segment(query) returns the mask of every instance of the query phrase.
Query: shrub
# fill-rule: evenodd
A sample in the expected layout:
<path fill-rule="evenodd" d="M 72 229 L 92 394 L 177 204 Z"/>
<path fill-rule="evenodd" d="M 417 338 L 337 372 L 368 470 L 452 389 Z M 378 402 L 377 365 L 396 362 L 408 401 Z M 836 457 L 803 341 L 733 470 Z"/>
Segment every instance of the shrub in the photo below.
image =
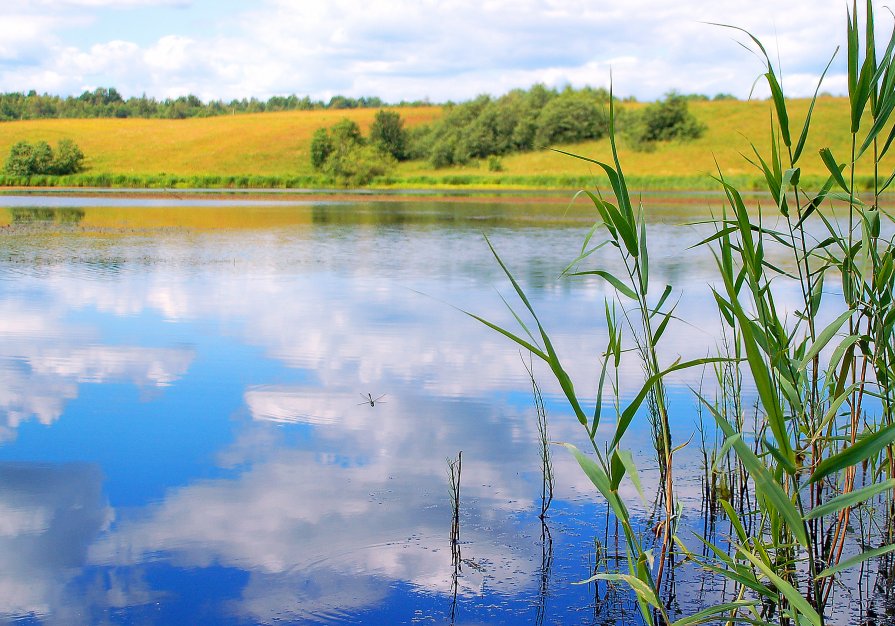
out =
<path fill-rule="evenodd" d="M 349 149 L 355 145 L 363 145 L 365 141 L 362 135 L 359 125 L 354 121 L 347 118 L 343 118 L 334 125 L 330 130 L 334 151 L 343 151 Z"/>
<path fill-rule="evenodd" d="M 646 151 L 654 149 L 656 142 L 676 140 L 687 141 L 699 138 L 706 131 L 706 126 L 695 118 L 688 110 L 688 98 L 671 91 L 664 100 L 650 104 L 640 112 L 629 115 L 624 129 L 635 150 Z"/>
<path fill-rule="evenodd" d="M 313 168 L 318 170 L 322 169 L 327 159 L 333 150 L 333 143 L 326 128 L 320 128 L 315 131 L 313 136 L 310 148 L 311 162 Z"/>
<path fill-rule="evenodd" d="M 63 139 L 57 145 L 56 154 L 46 141 L 39 141 L 33 144 L 22 140 L 12 146 L 4 168 L 5 173 L 16 176 L 30 177 L 40 175 L 64 175 L 76 173 L 81 170 L 84 156 L 79 147 L 71 139 Z"/>
<path fill-rule="evenodd" d="M 545 147 L 559 143 L 572 143 L 590 139 L 598 139 L 608 132 L 608 117 L 594 99 L 581 95 L 570 95 L 556 98 L 546 104 L 537 119 L 537 128 L 534 141 L 537 147 Z"/>
<path fill-rule="evenodd" d="M 382 153 L 375 146 L 356 143 L 345 150 L 334 152 L 326 162 L 323 171 L 333 177 L 338 184 L 354 187 L 368 185 L 377 177 L 386 175 L 394 166 L 396 160 L 391 155 Z"/>
<path fill-rule="evenodd" d="M 64 175 L 76 173 L 83 169 L 84 154 L 74 141 L 66 138 L 59 141 L 57 145 L 55 159 L 53 160 L 52 173 L 58 175 Z"/>
<path fill-rule="evenodd" d="M 407 132 L 404 128 L 404 123 L 399 113 L 392 111 L 379 110 L 376 115 L 369 131 L 370 142 L 382 152 L 389 154 L 397 160 L 404 160 L 407 155 L 407 143 L 408 139 Z"/>
<path fill-rule="evenodd" d="M 12 146 L 5 167 L 6 173 L 19 176 L 30 176 L 48 173 L 53 163 L 53 156 L 51 147 L 47 143 L 42 141 L 32 144 L 21 140 Z"/>
<path fill-rule="evenodd" d="M 357 123 L 346 118 L 339 121 L 329 129 L 320 129 L 315 133 L 311 149 L 312 166 L 331 177 L 337 184 L 347 186 L 367 186 L 375 178 L 387 174 L 394 166 L 396 159 L 390 152 L 381 150 L 381 144 L 366 141 Z"/>

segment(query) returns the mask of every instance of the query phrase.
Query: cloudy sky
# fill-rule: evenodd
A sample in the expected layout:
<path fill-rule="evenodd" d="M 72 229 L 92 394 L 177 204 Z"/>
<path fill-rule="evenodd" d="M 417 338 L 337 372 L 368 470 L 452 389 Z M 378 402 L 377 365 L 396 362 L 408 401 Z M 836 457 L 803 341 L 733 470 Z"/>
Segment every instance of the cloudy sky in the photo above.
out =
<path fill-rule="evenodd" d="M 704 22 L 720 22 L 741 26 L 756 34 L 782 62 L 785 89 L 789 95 L 810 95 L 825 64 L 844 36 L 846 3 L 839 0 L 790 0 L 783 12 L 776 0 L 358 0 L 19 0 L 3 2 L 0 11 L 0 91 L 31 90 L 66 95 L 101 86 L 114 86 L 125 96 L 171 97 L 193 93 L 205 100 L 297 94 L 325 100 L 334 95 L 377 95 L 386 100 L 461 100 L 483 93 L 499 94 L 535 83 L 608 86 L 611 68 L 617 93 L 651 100 L 672 89 L 710 94 L 729 92 L 745 98 L 762 68 L 758 60 L 736 43 L 745 37 Z M 825 84 L 826 92 L 844 92 L 844 64 L 839 58 Z"/>

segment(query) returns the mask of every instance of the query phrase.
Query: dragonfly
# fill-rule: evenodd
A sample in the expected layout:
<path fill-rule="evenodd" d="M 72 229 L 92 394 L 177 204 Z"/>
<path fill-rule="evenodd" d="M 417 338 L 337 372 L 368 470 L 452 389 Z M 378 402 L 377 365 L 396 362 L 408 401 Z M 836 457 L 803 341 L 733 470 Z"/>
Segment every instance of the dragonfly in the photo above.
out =
<path fill-rule="evenodd" d="M 378 402 L 379 402 L 384 398 L 386 394 L 381 395 L 375 398 L 370 393 L 364 394 L 360 394 L 364 401 L 358 404 L 358 406 L 362 405 L 367 404 L 372 407 Z"/>

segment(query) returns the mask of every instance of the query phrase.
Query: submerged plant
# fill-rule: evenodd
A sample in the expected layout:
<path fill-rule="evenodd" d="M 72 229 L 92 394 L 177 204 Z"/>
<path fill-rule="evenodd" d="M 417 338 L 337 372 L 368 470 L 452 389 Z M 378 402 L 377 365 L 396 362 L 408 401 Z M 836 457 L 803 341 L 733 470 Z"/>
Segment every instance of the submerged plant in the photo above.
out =
<path fill-rule="evenodd" d="M 844 162 L 825 147 L 819 154 L 830 178 L 814 191 L 800 185 L 800 167 L 820 83 L 796 136 L 780 79 L 761 42 L 744 30 L 765 62 L 773 112 L 769 152 L 754 147 L 748 160 L 762 172 L 779 229 L 764 210 L 747 207 L 741 192 L 719 172 L 717 179 L 727 203 L 721 216 L 710 221 L 716 232 L 698 244 L 712 249 L 719 275 L 712 291 L 725 332 L 716 357 L 667 362 L 657 348 L 669 324 L 676 319 L 671 285 L 655 295 L 649 281 L 649 250 L 643 205 L 632 201 L 616 147 L 613 100 L 609 102 L 611 164 L 573 155 L 597 165 L 606 175 L 612 195 L 581 191 L 593 205 L 597 219 L 565 276 L 596 276 L 616 290 L 618 301 L 604 306 L 609 337 L 592 410 L 587 411 L 525 292 L 492 245 L 487 242 L 532 321 L 514 313 L 522 332 L 506 329 L 473 315 L 546 363 L 591 442 L 588 453 L 564 443 L 614 513 L 623 534 L 626 570 L 598 571 L 591 579 L 626 583 L 635 594 L 643 619 L 647 624 L 733 622 L 824 625 L 836 584 L 850 569 L 895 550 L 892 490 L 895 482 L 895 241 L 889 235 L 894 220 L 880 206 L 881 194 L 895 179 L 880 170 L 895 137 L 891 117 L 895 107 L 895 31 L 882 53 L 877 52 L 872 3 L 868 0 L 864 28 L 859 27 L 856 2 L 848 12 L 847 55 L 852 151 Z M 720 448 L 706 454 L 706 480 L 728 465 L 714 491 L 730 525 L 730 538 L 717 543 L 712 537 L 696 537 L 703 547 L 699 555 L 676 530 L 679 514 L 673 478 L 675 452 L 664 380 L 671 372 L 712 363 L 721 388 L 715 401 L 695 390 L 695 400 L 712 416 Z M 661 514 L 651 535 L 642 531 L 618 490 L 625 475 L 641 490 L 632 455 L 622 447 L 625 433 L 647 402 L 661 478 Z M 724 601 L 672 622 L 666 571 L 676 554 L 734 585 Z M 616 398 L 616 424 L 607 442 L 598 437 L 607 372 L 618 370 L 623 353 L 634 350 L 643 364 L 645 382 L 626 407 Z M 599 266 L 581 269 L 607 244 L 617 251 L 625 273 L 618 276 Z M 874 173 L 871 193 L 861 196 L 856 185 L 856 169 L 860 161 L 869 159 Z M 744 374 L 758 393 L 751 425 L 741 391 Z M 798 309 L 788 314 L 776 299 L 790 285 L 800 294 Z M 862 507 L 861 536 L 854 538 L 853 509 Z M 784 264 L 771 263 L 769 252 L 783 250 L 791 260 Z M 841 293 L 830 293 L 831 284 L 841 284 Z M 607 239 L 592 243 L 599 231 Z"/>

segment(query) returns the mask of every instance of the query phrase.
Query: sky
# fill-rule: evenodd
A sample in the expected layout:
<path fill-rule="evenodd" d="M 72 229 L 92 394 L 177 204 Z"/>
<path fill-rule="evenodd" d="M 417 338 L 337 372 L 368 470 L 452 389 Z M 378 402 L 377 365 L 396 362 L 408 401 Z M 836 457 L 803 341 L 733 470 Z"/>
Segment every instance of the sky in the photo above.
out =
<path fill-rule="evenodd" d="M 832 0 L 692 0 L 3 0 L 0 10 L 0 91 L 35 91 L 72 96 L 97 87 L 115 87 L 124 96 L 175 97 L 192 93 L 204 100 L 296 94 L 326 101 L 334 95 L 377 96 L 390 103 L 403 100 L 462 101 L 483 93 L 498 95 L 540 82 L 552 87 L 608 86 L 611 78 L 616 94 L 651 101 L 672 90 L 713 95 L 722 92 L 746 98 L 763 69 L 759 59 L 740 45 L 749 41 L 744 34 L 709 23 L 723 23 L 745 28 L 764 42 L 775 63 L 779 58 L 786 95 L 810 97 L 825 66 L 845 37 L 846 1 Z M 821 89 L 838 95 L 846 91 L 845 63 L 840 52 Z M 878 7 L 877 21 L 890 30 L 891 15 Z M 754 95 L 765 96 L 760 83 Z"/>

